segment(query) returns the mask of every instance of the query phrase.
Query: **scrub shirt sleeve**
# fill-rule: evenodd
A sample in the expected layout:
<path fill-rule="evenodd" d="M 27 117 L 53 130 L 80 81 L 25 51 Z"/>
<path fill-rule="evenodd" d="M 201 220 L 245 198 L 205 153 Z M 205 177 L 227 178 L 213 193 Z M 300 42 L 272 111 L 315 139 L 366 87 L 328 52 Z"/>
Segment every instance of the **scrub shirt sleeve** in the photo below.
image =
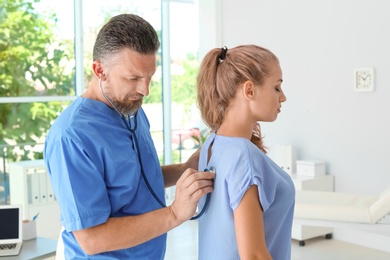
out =
<path fill-rule="evenodd" d="M 111 209 L 103 174 L 102 168 L 98 167 L 86 150 L 83 145 L 67 138 L 56 139 L 58 142 L 52 145 L 52 151 L 48 152 L 49 158 L 50 176 L 54 190 L 56 191 L 56 197 L 61 209 L 61 223 L 68 232 L 87 228 L 107 222 Z"/>

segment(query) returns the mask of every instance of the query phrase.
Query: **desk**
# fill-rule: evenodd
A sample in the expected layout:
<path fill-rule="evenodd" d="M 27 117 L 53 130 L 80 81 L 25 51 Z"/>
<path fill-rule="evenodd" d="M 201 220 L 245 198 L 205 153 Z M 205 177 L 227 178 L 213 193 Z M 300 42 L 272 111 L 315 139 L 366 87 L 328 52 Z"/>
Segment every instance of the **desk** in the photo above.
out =
<path fill-rule="evenodd" d="M 37 239 L 25 240 L 24 239 L 23 244 L 19 255 L 14 256 L 0 257 L 1 260 L 21 260 L 32 259 L 36 260 L 41 259 L 45 259 L 56 255 L 56 253 L 57 241 L 53 239 L 40 237 L 35 238 Z"/>

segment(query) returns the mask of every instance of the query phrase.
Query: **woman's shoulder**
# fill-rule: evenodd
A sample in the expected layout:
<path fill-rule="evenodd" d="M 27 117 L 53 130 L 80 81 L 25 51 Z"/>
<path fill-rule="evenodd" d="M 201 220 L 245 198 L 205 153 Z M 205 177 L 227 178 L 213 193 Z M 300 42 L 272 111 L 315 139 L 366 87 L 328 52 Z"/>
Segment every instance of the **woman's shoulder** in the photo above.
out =
<path fill-rule="evenodd" d="M 217 136 L 216 138 L 218 141 L 218 145 L 220 145 L 223 150 L 229 150 L 229 151 L 245 155 L 265 155 L 264 152 L 259 149 L 256 145 L 246 138 L 236 137 Z"/>

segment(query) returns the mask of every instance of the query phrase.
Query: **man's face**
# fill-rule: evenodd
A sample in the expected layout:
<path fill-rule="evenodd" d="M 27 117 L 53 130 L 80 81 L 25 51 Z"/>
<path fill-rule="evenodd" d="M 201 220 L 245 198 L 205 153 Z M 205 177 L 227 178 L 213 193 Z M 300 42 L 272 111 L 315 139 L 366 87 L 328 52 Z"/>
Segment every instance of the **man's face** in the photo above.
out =
<path fill-rule="evenodd" d="M 149 95 L 149 87 L 151 79 L 156 70 L 156 54 L 148 55 L 140 54 L 137 52 L 126 48 L 113 56 L 108 62 L 107 70 L 104 65 L 102 65 L 104 72 L 101 83 L 104 92 L 119 112 L 125 115 L 130 115 L 135 113 L 141 106 L 143 97 Z"/>

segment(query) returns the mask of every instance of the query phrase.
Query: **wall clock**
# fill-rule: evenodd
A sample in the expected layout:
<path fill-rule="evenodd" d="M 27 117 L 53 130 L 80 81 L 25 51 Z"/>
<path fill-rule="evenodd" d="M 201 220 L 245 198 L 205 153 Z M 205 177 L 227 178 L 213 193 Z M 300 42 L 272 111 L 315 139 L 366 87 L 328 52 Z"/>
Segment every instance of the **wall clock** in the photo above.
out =
<path fill-rule="evenodd" d="M 360 68 L 355 70 L 354 78 L 355 80 L 355 86 L 354 86 L 356 91 L 373 91 L 374 89 L 374 69 L 372 68 Z"/>

